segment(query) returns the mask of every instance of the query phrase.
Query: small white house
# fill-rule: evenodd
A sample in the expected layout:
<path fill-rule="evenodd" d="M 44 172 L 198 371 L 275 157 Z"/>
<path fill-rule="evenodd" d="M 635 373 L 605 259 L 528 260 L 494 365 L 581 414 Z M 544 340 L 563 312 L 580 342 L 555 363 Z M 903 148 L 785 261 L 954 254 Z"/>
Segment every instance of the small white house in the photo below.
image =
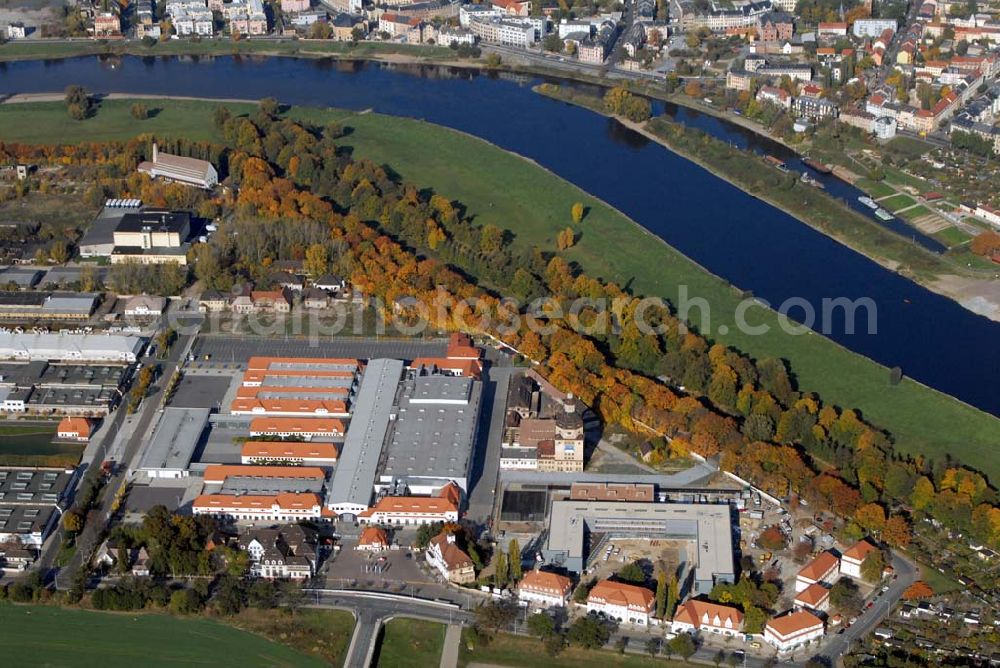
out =
<path fill-rule="evenodd" d="M 798 611 L 771 619 L 764 628 L 764 640 L 780 652 L 787 652 L 823 637 L 824 633 L 824 622 L 810 612 Z"/>
<path fill-rule="evenodd" d="M 524 576 L 517 586 L 518 599 L 530 606 L 543 608 L 560 607 L 565 607 L 568 598 L 572 590 L 572 581 L 567 577 L 553 573 L 541 571 L 531 571 Z"/>

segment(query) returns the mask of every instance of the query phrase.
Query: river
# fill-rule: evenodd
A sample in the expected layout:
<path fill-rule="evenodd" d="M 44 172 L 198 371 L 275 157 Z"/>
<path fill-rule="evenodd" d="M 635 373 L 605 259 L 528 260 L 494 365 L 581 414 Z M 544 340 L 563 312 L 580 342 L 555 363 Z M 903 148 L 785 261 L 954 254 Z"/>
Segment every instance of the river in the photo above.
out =
<path fill-rule="evenodd" d="M 284 103 L 362 109 L 423 119 L 473 134 L 535 161 L 614 206 L 704 267 L 777 306 L 792 297 L 807 300 L 819 314 L 823 298 L 873 299 L 879 309 L 876 335 L 864 328 L 845 334 L 842 316 L 830 322 L 828 337 L 889 367 L 900 366 L 907 375 L 999 416 L 1000 326 L 892 272 L 613 121 L 586 110 L 532 93 L 534 79 L 435 67 L 263 57 L 220 57 L 201 59 L 124 57 L 109 62 L 90 57 L 65 60 L 0 63 L 0 93 L 57 92 L 74 83 L 93 91 L 226 98 L 276 97 Z M 694 111 L 658 103 L 657 109 L 733 143 L 785 157 L 769 141 L 731 123 Z M 830 187 L 833 194 L 851 202 L 854 190 L 843 184 Z"/>

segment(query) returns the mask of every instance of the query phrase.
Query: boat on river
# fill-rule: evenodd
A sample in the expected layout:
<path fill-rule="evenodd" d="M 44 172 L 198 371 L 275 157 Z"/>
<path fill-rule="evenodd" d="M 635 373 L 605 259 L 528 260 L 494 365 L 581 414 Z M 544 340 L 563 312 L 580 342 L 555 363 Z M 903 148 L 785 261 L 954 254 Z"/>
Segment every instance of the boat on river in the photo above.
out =
<path fill-rule="evenodd" d="M 875 210 L 879 208 L 878 204 L 870 197 L 866 196 L 859 196 L 858 201 L 871 209 Z"/>
<path fill-rule="evenodd" d="M 826 165 L 814 159 L 810 158 L 803 158 L 802 162 L 807 166 L 822 174 L 828 174 L 832 173 L 832 169 Z"/>
<path fill-rule="evenodd" d="M 884 221 L 888 221 L 894 219 L 893 215 L 884 209 L 878 207 L 875 212 L 876 217 Z"/>

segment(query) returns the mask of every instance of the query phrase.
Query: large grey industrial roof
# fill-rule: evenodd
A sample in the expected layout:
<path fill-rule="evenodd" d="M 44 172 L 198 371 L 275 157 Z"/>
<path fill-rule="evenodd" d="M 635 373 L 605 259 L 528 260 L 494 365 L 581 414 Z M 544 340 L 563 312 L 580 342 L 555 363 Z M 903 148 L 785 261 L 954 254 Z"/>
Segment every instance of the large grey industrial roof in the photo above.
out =
<path fill-rule="evenodd" d="M 219 493 L 224 494 L 247 495 L 275 495 L 281 493 L 301 493 L 310 492 L 320 494 L 324 488 L 325 480 L 320 479 L 242 476 L 228 476 L 222 485 Z"/>
<path fill-rule="evenodd" d="M 584 501 L 555 501 L 551 504 L 547 550 L 562 551 L 572 558 L 585 559 L 584 528 L 587 524 L 592 533 L 633 533 L 646 536 L 695 540 L 696 544 L 697 563 L 695 567 L 696 580 L 711 581 L 715 574 L 733 574 L 733 557 L 730 507 L 725 504 L 696 504 Z"/>
<path fill-rule="evenodd" d="M 0 469 L 0 503 L 9 504 L 55 504 L 62 498 L 65 493 L 73 474 L 61 469 L 5 467 Z"/>
<path fill-rule="evenodd" d="M 371 500 L 380 457 L 392 414 L 396 390 L 404 368 L 402 361 L 393 359 L 371 359 L 364 372 L 354 404 L 352 416 L 328 495 L 329 505 L 348 504 L 366 508 Z"/>
<path fill-rule="evenodd" d="M 208 421 L 211 408 L 182 408 L 170 407 L 164 409 L 159 420 L 145 449 L 141 460 L 140 469 L 145 471 L 168 470 L 185 470 L 189 465 L 196 447 Z"/>
<path fill-rule="evenodd" d="M 400 403 L 399 412 L 386 452 L 386 461 L 382 474 L 382 479 L 415 477 L 460 479 L 465 482 L 474 445 L 481 393 L 481 384 L 468 378 L 441 376 L 422 376 L 406 382 Z"/>
<path fill-rule="evenodd" d="M 307 376 L 290 376 L 266 375 L 260 385 L 265 388 L 298 387 L 323 388 L 349 388 L 354 384 L 354 377 Z"/>

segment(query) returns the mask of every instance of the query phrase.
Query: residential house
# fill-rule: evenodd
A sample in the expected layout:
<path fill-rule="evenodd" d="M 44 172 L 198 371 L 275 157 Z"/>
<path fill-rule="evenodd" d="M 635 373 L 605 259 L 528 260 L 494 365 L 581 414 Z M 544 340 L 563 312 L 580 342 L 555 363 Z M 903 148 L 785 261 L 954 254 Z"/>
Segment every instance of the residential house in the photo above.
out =
<path fill-rule="evenodd" d="M 791 107 L 792 96 L 786 90 L 772 86 L 762 86 L 758 92 L 756 98 L 758 102 L 773 104 L 787 110 Z"/>
<path fill-rule="evenodd" d="M 796 593 L 801 592 L 813 584 L 820 583 L 833 584 L 839 573 L 840 561 L 834 554 L 828 551 L 824 551 L 800 570 L 796 578 L 795 589 Z"/>
<path fill-rule="evenodd" d="M 326 274 L 312 281 L 313 287 L 324 291 L 332 295 L 338 295 L 346 288 L 346 283 L 343 278 L 332 274 Z"/>
<path fill-rule="evenodd" d="M 379 527 L 369 526 L 362 530 L 356 549 L 364 551 L 382 551 L 388 549 L 390 545 L 389 539 L 385 530 Z"/>
<path fill-rule="evenodd" d="M 791 40 L 794 32 L 794 17 L 789 14 L 781 12 L 771 12 L 760 17 L 758 25 L 758 32 L 761 40 L 767 42 Z"/>
<path fill-rule="evenodd" d="M 218 291 L 214 290 L 206 290 L 200 297 L 198 303 L 200 312 L 220 312 L 229 309 L 229 298 Z"/>
<path fill-rule="evenodd" d="M 15 39 L 24 39 L 27 35 L 27 30 L 23 22 L 13 22 L 7 25 L 7 37 L 12 40 Z"/>
<path fill-rule="evenodd" d="M 314 574 L 318 561 L 318 550 L 315 532 L 297 524 L 276 528 L 252 529 L 241 534 L 238 544 L 241 549 L 247 552 L 250 558 L 250 576 L 269 579 L 283 579 L 302 580 L 307 579 Z"/>
<path fill-rule="evenodd" d="M 124 313 L 126 316 L 139 317 L 158 317 L 162 315 L 166 307 L 166 299 L 158 296 L 141 295 L 128 298 L 125 304 Z"/>
<path fill-rule="evenodd" d="M 94 37 L 98 38 L 121 37 L 121 19 L 118 14 L 111 12 L 104 12 L 95 14 L 94 19 Z"/>
<path fill-rule="evenodd" d="M 797 116 L 819 121 L 823 120 L 836 118 L 838 113 L 839 107 L 836 103 L 824 98 L 814 97 L 803 95 L 794 98 L 792 104 L 792 110 Z"/>
<path fill-rule="evenodd" d="M 787 652 L 823 637 L 824 633 L 824 621 L 807 611 L 797 611 L 772 619 L 766 624 L 764 632 L 764 640 L 781 652 Z"/>
<path fill-rule="evenodd" d="M 92 426 L 89 420 L 83 417 L 63 417 L 57 428 L 57 438 L 64 440 L 68 440 L 80 442 L 88 442 L 92 433 Z"/>
<path fill-rule="evenodd" d="M 310 0 L 281 0 L 280 4 L 282 13 L 295 13 L 308 11 L 310 8 Z"/>
<path fill-rule="evenodd" d="M 383 13 L 378 19 L 378 31 L 389 35 L 389 39 L 398 39 L 407 43 L 418 44 L 423 41 L 422 30 L 422 20 L 418 17 L 414 17 L 391 13 Z"/>
<path fill-rule="evenodd" d="M 306 309 L 327 309 L 330 305 L 330 296 L 324 291 L 317 288 L 307 288 L 303 294 L 303 304 Z"/>
<path fill-rule="evenodd" d="M 5 571 L 11 571 L 22 572 L 28 569 L 35 560 L 35 552 L 31 549 L 17 543 L 2 543 L 0 546 L 0 567 Z"/>
<path fill-rule="evenodd" d="M 847 37 L 848 24 L 843 22 L 819 22 L 817 30 L 817 36 L 821 38 L 824 37 Z"/>
<path fill-rule="evenodd" d="M 671 623 L 671 632 L 676 633 L 689 633 L 694 635 L 700 632 L 734 637 L 740 633 L 743 625 L 743 615 L 741 611 L 734 607 L 702 600 L 690 599 L 678 607 Z"/>
<path fill-rule="evenodd" d="M 840 564 L 840 574 L 848 576 L 857 579 L 861 579 L 861 566 L 867 556 L 871 553 L 880 549 L 866 539 L 860 541 L 845 551 L 841 557 Z"/>
<path fill-rule="evenodd" d="M 288 290 L 283 288 L 282 289 L 266 291 L 252 291 L 250 297 L 255 311 L 260 311 L 280 313 L 286 313 L 291 311 L 291 298 Z"/>
<path fill-rule="evenodd" d="M 492 0 L 491 3 L 494 9 L 501 11 L 504 15 L 518 17 L 525 17 L 530 16 L 532 4 L 531 0 Z"/>
<path fill-rule="evenodd" d="M 517 585 L 518 599 L 530 606 L 543 608 L 564 607 L 572 589 L 572 581 L 568 577 L 554 573 L 537 570 L 532 570 L 525 575 Z"/>
<path fill-rule="evenodd" d="M 148 577 L 150 574 L 150 570 L 149 566 L 150 562 L 150 556 L 145 547 L 140 547 L 136 553 L 132 561 L 131 574 L 135 577 Z"/>
<path fill-rule="evenodd" d="M 752 87 L 754 79 L 753 73 L 741 70 L 728 70 L 726 76 L 726 88 L 738 91 L 750 91 Z"/>
<path fill-rule="evenodd" d="M 652 591 L 644 587 L 607 580 L 603 580 L 595 585 L 589 593 L 587 601 L 587 610 L 605 614 L 620 621 L 640 625 L 648 625 L 654 611 L 655 597 Z"/>
<path fill-rule="evenodd" d="M 823 612 L 829 609 L 830 590 L 824 585 L 820 583 L 813 583 L 797 594 L 794 600 L 794 604 L 797 609 L 806 609 L 818 612 Z"/>
<path fill-rule="evenodd" d="M 457 584 L 466 584 L 475 582 L 476 577 L 474 565 L 470 557 L 455 544 L 455 535 L 451 533 L 443 533 L 430 540 L 426 553 L 426 561 L 450 582 Z"/>

